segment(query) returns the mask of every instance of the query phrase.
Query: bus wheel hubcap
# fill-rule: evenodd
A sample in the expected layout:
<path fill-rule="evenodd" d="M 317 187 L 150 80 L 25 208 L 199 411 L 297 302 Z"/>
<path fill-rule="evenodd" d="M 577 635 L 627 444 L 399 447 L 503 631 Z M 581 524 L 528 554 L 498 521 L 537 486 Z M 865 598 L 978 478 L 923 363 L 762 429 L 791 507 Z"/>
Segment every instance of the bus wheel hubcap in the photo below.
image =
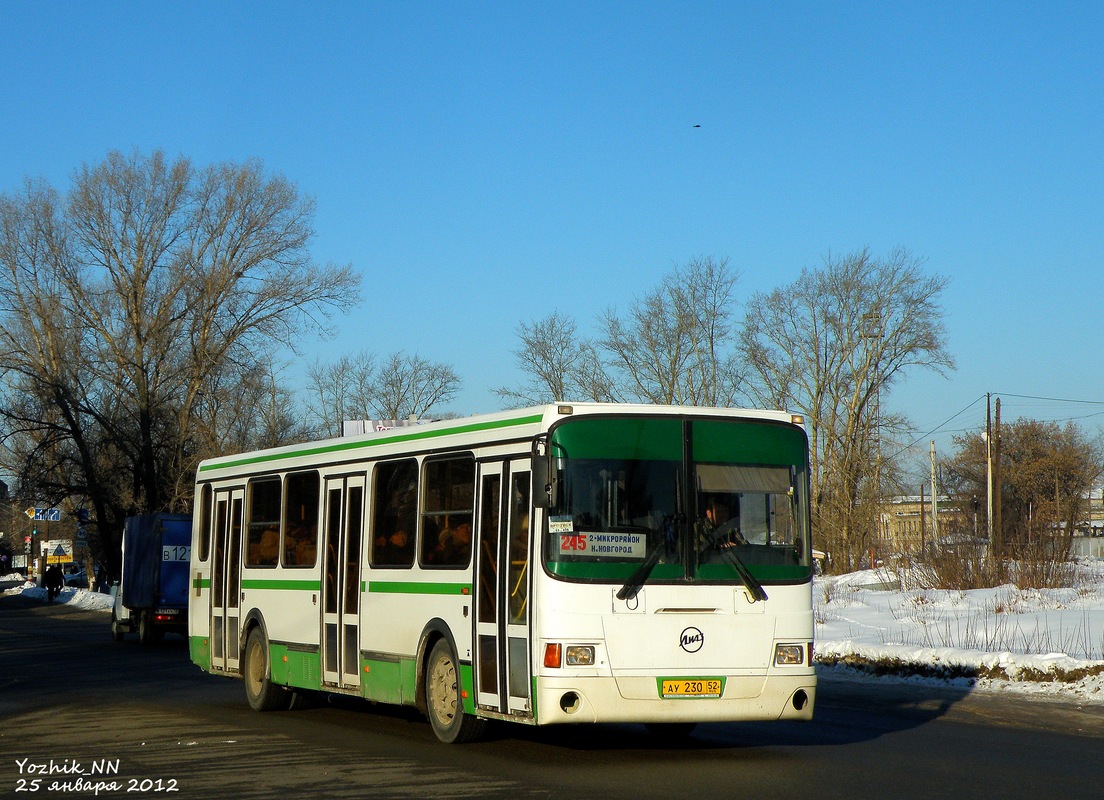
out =
<path fill-rule="evenodd" d="M 450 723 L 455 716 L 456 702 L 456 675 L 454 666 L 450 659 L 444 658 L 438 660 L 434 667 L 431 677 L 432 710 L 437 719 L 443 723 Z"/>

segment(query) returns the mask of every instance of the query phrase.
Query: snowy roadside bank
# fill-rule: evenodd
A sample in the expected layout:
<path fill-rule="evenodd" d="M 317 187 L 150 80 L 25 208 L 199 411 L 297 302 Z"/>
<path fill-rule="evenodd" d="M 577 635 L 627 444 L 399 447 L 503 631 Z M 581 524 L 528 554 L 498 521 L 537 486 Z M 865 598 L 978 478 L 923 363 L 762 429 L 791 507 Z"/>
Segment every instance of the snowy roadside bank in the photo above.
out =
<path fill-rule="evenodd" d="M 857 676 L 885 676 L 913 681 L 939 681 L 989 691 L 1055 696 L 1104 705 L 1104 563 L 1092 562 L 1083 566 L 1084 579 L 1076 588 L 1023 590 L 1011 585 L 975 590 L 900 589 L 896 576 L 881 569 L 817 579 L 814 585 L 815 645 L 817 664 Z"/>
<path fill-rule="evenodd" d="M 110 595 L 71 587 L 63 587 L 54 602 L 88 610 L 110 612 L 113 604 L 113 599 Z M 29 581 L 2 592 L 6 595 L 19 594 L 26 598 L 38 600 L 44 603 L 48 602 L 47 590 L 36 586 L 33 582 Z M 18 575 L 6 576 L 12 579 L 22 577 Z"/>

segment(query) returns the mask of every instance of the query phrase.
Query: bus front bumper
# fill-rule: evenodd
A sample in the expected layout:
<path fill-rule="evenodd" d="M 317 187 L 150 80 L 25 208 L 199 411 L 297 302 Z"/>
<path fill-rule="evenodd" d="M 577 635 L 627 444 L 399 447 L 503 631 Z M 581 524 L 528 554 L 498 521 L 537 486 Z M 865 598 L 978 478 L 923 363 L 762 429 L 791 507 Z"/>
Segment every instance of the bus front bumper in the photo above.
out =
<path fill-rule="evenodd" d="M 636 722 L 640 723 L 811 720 L 815 703 L 816 677 L 812 673 L 784 676 L 725 676 L 723 692 L 718 696 L 662 697 L 662 679 L 655 676 L 611 677 L 607 676 L 587 677 L 568 676 L 540 677 L 536 682 L 538 724 L 613 722 Z"/>

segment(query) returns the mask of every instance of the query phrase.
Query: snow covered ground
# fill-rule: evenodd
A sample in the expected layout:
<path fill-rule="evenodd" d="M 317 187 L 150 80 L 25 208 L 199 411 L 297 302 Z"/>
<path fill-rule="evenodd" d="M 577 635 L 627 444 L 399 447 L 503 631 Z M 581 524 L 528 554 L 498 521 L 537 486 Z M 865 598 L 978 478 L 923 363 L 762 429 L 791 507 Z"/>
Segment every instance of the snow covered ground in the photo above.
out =
<path fill-rule="evenodd" d="M 1104 706 L 1104 560 L 1083 563 L 1083 576 L 1077 587 L 1066 589 L 1020 590 L 1010 585 L 985 590 L 955 591 L 901 588 L 898 576 L 884 569 L 816 579 L 814 586 L 817 659 L 824 674 L 859 679 L 930 681 L 974 687 L 983 691 L 1054 695 Z M 56 601 L 95 611 L 111 612 L 111 596 L 66 587 Z M 46 590 L 26 584 L 7 590 L 46 602 Z"/>
<path fill-rule="evenodd" d="M 110 613 L 113 603 L 113 599 L 110 595 L 69 587 L 64 587 L 55 602 L 68 604 L 79 608 Z M 7 590 L 2 594 L 21 594 L 26 597 L 40 600 L 44 603 L 48 601 L 46 588 L 39 588 L 29 581 L 21 585 Z M 0 576 L 0 581 L 19 580 L 22 576 L 16 573 L 6 576 Z"/>
<path fill-rule="evenodd" d="M 1091 561 L 1081 564 L 1081 577 L 1075 588 L 1023 590 L 1011 585 L 982 590 L 954 591 L 923 589 L 901 590 L 899 576 L 888 570 L 873 570 L 817 579 L 814 588 L 817 658 L 823 668 L 847 674 L 888 674 L 909 680 L 948 681 L 988 691 L 1054 695 L 1104 705 L 1104 561 Z"/>

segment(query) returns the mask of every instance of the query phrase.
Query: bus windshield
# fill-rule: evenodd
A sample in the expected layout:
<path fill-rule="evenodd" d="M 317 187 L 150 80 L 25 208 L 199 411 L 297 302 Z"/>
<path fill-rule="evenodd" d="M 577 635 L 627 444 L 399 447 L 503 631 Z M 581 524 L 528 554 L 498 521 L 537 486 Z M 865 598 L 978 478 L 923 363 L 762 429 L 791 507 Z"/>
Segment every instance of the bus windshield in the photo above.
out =
<path fill-rule="evenodd" d="M 633 595 L 632 583 L 743 583 L 756 595 L 755 584 L 801 582 L 811 576 L 805 434 L 800 428 L 773 422 L 718 418 L 586 416 L 564 420 L 550 432 L 550 447 L 555 467 L 556 499 L 548 510 L 542 555 L 547 572 L 564 579 L 619 582 Z"/>

